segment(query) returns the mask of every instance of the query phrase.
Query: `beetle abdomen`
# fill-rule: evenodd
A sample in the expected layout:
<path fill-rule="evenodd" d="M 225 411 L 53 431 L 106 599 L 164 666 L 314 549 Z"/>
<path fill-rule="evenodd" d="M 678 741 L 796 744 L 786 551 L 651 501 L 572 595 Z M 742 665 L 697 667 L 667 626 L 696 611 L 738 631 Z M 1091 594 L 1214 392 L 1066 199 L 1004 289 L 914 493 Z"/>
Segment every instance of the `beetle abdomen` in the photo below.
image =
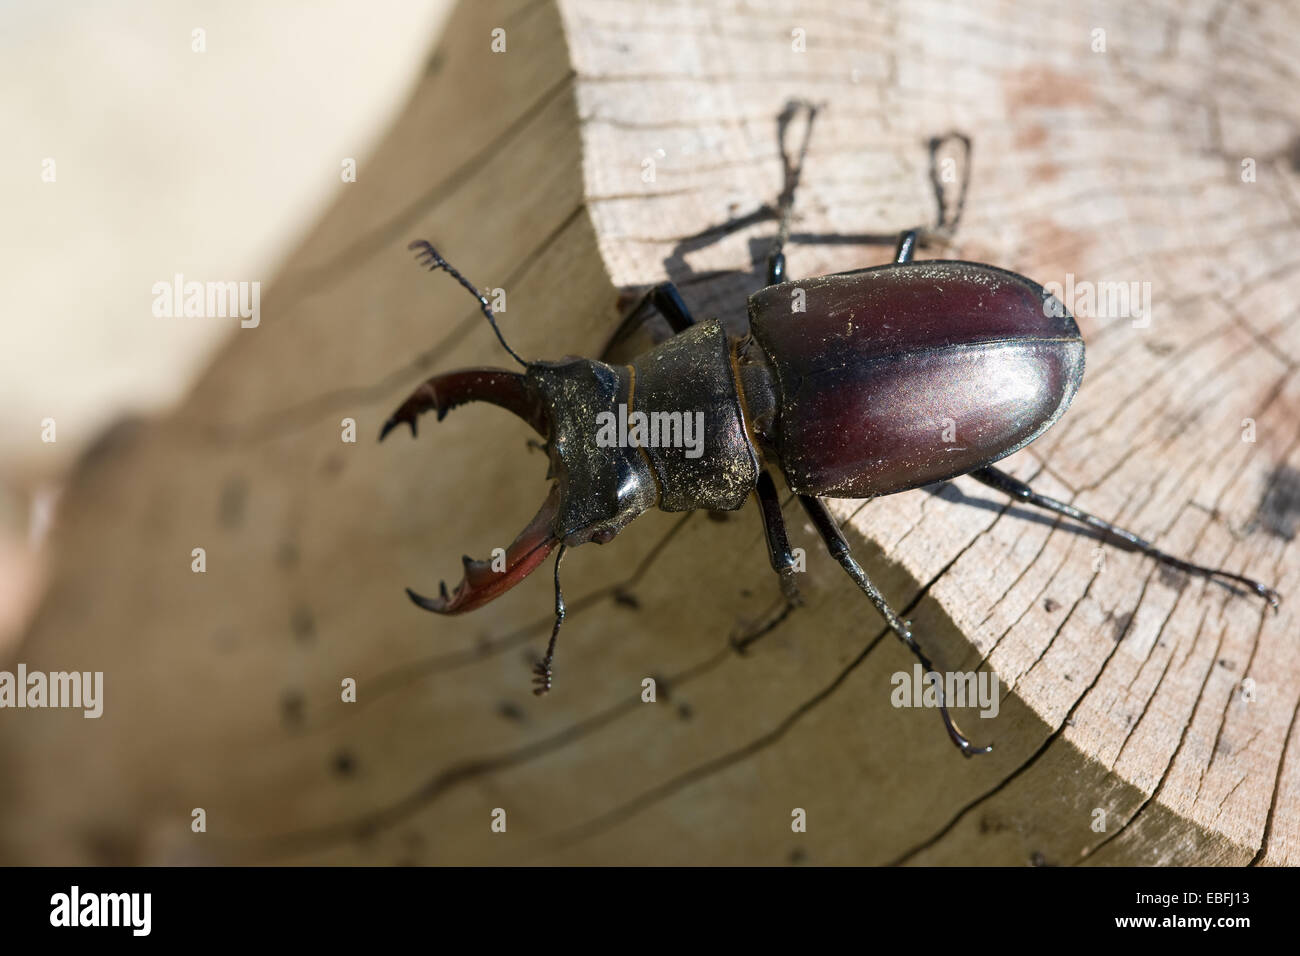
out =
<path fill-rule="evenodd" d="M 1042 434 L 1065 410 L 1081 382 L 1084 364 L 1083 344 L 1074 320 L 1055 297 L 1027 278 L 986 265 L 944 260 L 877 268 L 771 286 L 749 298 L 750 326 L 776 376 L 778 410 L 773 441 L 789 486 L 798 493 L 853 498 L 887 494 L 954 477 L 1009 455 Z"/>

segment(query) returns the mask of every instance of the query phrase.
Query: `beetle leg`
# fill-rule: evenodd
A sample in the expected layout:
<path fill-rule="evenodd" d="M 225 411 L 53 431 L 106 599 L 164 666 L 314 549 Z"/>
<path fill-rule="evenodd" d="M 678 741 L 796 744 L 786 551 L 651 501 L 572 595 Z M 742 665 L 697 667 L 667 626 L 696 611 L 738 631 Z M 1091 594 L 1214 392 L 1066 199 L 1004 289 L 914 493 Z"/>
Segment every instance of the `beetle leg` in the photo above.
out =
<path fill-rule="evenodd" d="M 828 508 L 820 498 L 800 494 L 799 499 L 824 541 L 831 556 L 836 559 L 883 616 L 890 628 L 920 661 L 927 675 L 935 671 L 931 662 L 915 641 L 908 627 L 889 606 L 851 554 L 849 546 Z M 991 752 L 992 746 L 976 747 L 965 737 L 952 719 L 944 701 L 942 680 L 934 683 L 938 695 L 940 712 L 950 738 L 966 757 Z"/>
<path fill-rule="evenodd" d="M 684 331 L 696 322 L 674 284 L 670 280 L 654 286 L 647 295 L 650 302 L 665 318 L 674 332 L 678 334 Z"/>
<path fill-rule="evenodd" d="M 769 470 L 765 469 L 759 475 L 756 491 L 772 567 L 779 575 L 783 594 L 790 603 L 797 605 L 803 603 L 794 580 L 795 560 L 791 551 L 783 518 L 779 496 Z"/>
<path fill-rule="evenodd" d="M 988 466 L 969 473 L 971 477 L 1016 499 L 1071 518 L 1111 535 L 1132 548 L 1180 570 L 1210 578 L 1220 578 L 1244 584 L 1265 600 L 1277 611 L 1281 598 L 1277 591 L 1251 578 L 1231 572 L 1190 563 L 1160 550 L 1137 535 L 1063 502 L 1035 492 L 1027 484 L 992 466 Z"/>
<path fill-rule="evenodd" d="M 534 668 L 534 694 L 541 697 L 551 690 L 553 676 L 552 667 L 559 631 L 565 619 L 566 609 L 562 593 L 559 576 L 560 566 L 567 549 L 563 544 L 557 551 L 554 572 L 555 607 L 555 619 L 545 656 Z"/>
<path fill-rule="evenodd" d="M 912 229 L 901 233 L 899 237 L 895 252 L 894 264 L 905 264 L 913 261 L 918 235 L 918 230 Z"/>
<path fill-rule="evenodd" d="M 601 353 L 601 360 L 614 365 L 629 364 L 632 359 L 691 327 L 697 321 L 688 308 L 674 283 L 667 281 L 646 290 L 633 300 L 631 307 L 621 310 L 621 322 Z M 656 326 L 646 327 L 648 322 L 655 313 L 660 314 L 669 327 L 669 333 Z"/>

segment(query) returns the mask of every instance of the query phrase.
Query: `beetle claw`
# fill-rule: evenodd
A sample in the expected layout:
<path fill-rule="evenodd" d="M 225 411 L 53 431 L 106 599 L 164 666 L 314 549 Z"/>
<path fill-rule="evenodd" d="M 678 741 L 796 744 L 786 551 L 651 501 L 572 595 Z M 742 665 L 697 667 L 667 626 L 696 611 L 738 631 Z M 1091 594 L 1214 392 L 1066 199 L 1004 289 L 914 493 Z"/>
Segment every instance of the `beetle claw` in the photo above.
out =
<path fill-rule="evenodd" d="M 950 738 L 966 758 L 991 753 L 994 745 L 988 745 L 981 747 L 974 745 L 962 732 L 958 727 L 948 711 L 946 704 L 941 702 L 940 707 L 940 713 Z"/>
<path fill-rule="evenodd" d="M 416 592 L 410 588 L 406 588 L 405 591 L 413 603 L 420 607 L 430 611 L 438 612 L 441 605 L 439 601 L 425 597 Z"/>
<path fill-rule="evenodd" d="M 1281 594 L 1273 588 L 1257 583 L 1256 588 L 1261 597 L 1265 599 L 1275 613 L 1280 613 Z"/>
<path fill-rule="evenodd" d="M 420 415 L 434 409 L 440 422 L 451 409 L 468 402 L 479 401 L 490 403 L 511 411 L 546 438 L 549 430 L 546 414 L 539 398 L 526 383 L 523 375 L 499 369 L 479 368 L 448 373 L 430 378 L 415 389 L 384 423 L 379 436 L 380 442 L 397 426 L 404 423 L 410 426 L 413 438 L 417 436 L 417 422 Z"/>
<path fill-rule="evenodd" d="M 413 438 L 418 437 L 417 420 L 415 416 L 403 416 L 398 413 L 396 413 L 384 423 L 378 440 L 382 442 L 389 432 L 398 425 L 404 423 L 409 425 Z"/>
<path fill-rule="evenodd" d="M 432 409 L 440 421 L 452 409 L 465 403 L 479 401 L 497 405 L 515 414 L 545 438 L 549 438 L 550 424 L 543 401 L 523 374 L 497 369 L 479 368 L 452 372 L 432 377 L 415 389 L 382 426 L 379 437 L 381 441 L 399 424 L 408 424 L 415 438 L 419 416 Z M 559 504 L 559 490 L 553 485 L 550 494 L 535 517 L 506 551 L 504 566 L 463 557 L 464 578 L 450 594 L 444 582 L 440 584 L 438 598 L 426 597 L 408 588 L 406 593 L 417 607 L 438 614 L 459 614 L 479 607 L 511 589 L 539 565 L 559 543 L 552 528 Z"/>
<path fill-rule="evenodd" d="M 505 552 L 504 566 L 463 556 L 464 577 L 450 594 L 444 581 L 439 584 L 439 598 L 427 598 L 408 588 L 407 593 L 415 605 L 438 614 L 459 614 L 478 608 L 511 589 L 542 563 L 559 543 L 552 528 L 559 501 L 559 490 L 553 485 L 550 493 L 537 514 Z"/>

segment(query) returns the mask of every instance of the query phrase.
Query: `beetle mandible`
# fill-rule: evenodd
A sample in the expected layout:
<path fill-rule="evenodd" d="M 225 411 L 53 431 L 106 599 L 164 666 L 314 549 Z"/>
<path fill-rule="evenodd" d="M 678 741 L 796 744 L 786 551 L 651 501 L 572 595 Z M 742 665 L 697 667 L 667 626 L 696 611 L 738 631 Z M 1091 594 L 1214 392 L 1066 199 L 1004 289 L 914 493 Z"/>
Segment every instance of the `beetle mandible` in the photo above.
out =
<path fill-rule="evenodd" d="M 992 464 L 1029 444 L 1062 416 L 1082 381 L 1085 347 L 1074 319 L 1060 302 L 1031 279 L 992 266 L 957 260 L 915 261 L 917 243 L 950 238 L 964 205 L 964 190 L 949 217 L 932 159 L 931 178 L 941 208 L 935 227 L 904 230 L 887 265 L 800 281 L 804 311 L 793 312 L 784 256 L 795 192 L 817 107 L 793 102 L 782 115 L 782 135 L 794 107 L 808 114 L 798 161 L 784 159 L 786 180 L 775 214 L 779 224 L 767 261 L 765 286 L 748 298 L 748 330 L 734 335 L 717 320 L 696 321 L 671 281 L 655 286 L 641 300 L 665 318 L 675 335 L 623 366 L 584 358 L 526 361 L 506 343 L 487 298 L 423 239 L 410 244 L 422 266 L 446 271 L 472 294 L 504 349 L 524 368 L 522 373 L 482 367 L 439 374 L 422 384 L 384 424 L 379 439 L 404 422 L 415 436 L 418 415 L 434 409 L 439 420 L 457 405 L 475 401 L 493 403 L 519 416 L 545 439 L 553 484 L 539 512 L 506 551 L 504 571 L 465 557 L 463 581 L 432 599 L 406 589 L 413 603 L 434 613 L 459 614 L 478 608 L 514 587 L 555 552 L 555 620 L 545 655 L 535 668 L 536 694 L 550 691 L 556 640 L 566 612 L 558 575 L 565 550 L 591 541 L 604 544 L 644 511 L 736 510 L 756 496 L 771 560 L 787 598 L 796 602 L 795 565 L 772 472 L 780 471 L 830 552 L 930 675 L 935 668 L 914 637 L 860 567 L 823 498 L 873 498 L 967 475 L 1019 501 L 1071 518 L 1181 571 L 1244 584 L 1277 608 L 1278 592 L 1244 575 L 1194 564 L 1160 550 L 1137 535 L 1040 493 Z M 621 410 L 670 416 L 703 411 L 703 453 L 693 458 L 685 447 L 598 443 L 598 421 Z M 952 740 L 967 757 L 993 749 L 973 745 L 952 721 L 937 680 L 941 717 Z M 964 437 L 959 447 L 933 428 L 937 409 Z"/>

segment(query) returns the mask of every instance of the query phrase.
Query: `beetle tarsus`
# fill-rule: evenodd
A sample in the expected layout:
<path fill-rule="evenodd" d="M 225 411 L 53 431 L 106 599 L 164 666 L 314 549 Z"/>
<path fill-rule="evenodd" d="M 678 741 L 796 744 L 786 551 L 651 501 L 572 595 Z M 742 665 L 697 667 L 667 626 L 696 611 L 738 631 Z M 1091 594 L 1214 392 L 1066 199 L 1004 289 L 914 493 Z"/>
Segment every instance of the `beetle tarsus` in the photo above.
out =
<path fill-rule="evenodd" d="M 959 749 L 964 757 L 968 759 L 978 755 L 986 755 L 992 752 L 993 745 L 987 745 L 980 747 L 973 745 L 959 730 L 949 715 L 946 707 L 940 707 L 941 712 L 950 737 Z"/>
<path fill-rule="evenodd" d="M 942 684 L 938 683 L 938 689 L 941 702 L 939 710 L 950 738 L 966 758 L 991 753 L 994 745 L 986 745 L 982 747 L 975 746 L 961 731 L 953 720 L 943 700 Z"/>
<path fill-rule="evenodd" d="M 938 695 L 938 708 L 946 730 L 950 738 L 966 758 L 990 753 L 994 749 L 992 744 L 977 748 L 959 728 L 951 715 L 946 702 L 942 677 L 914 639 L 910 629 L 910 622 L 904 622 L 904 630 L 897 633 L 922 665 L 924 674 L 933 677 L 933 685 Z"/>

